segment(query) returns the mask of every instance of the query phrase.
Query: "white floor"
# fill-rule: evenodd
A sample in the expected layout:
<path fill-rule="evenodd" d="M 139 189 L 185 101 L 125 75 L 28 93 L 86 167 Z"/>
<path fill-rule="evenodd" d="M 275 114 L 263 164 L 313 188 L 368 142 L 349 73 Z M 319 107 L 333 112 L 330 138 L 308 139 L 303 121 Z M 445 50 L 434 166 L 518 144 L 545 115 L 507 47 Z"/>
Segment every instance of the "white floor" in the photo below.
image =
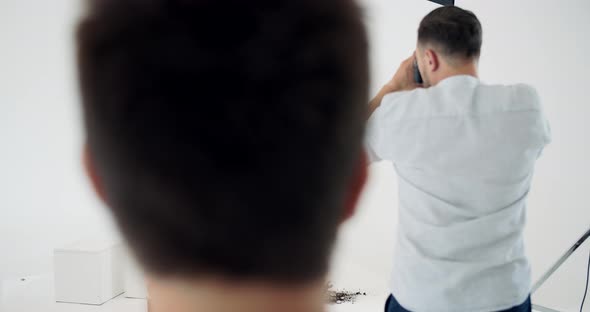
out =
<path fill-rule="evenodd" d="M 4 294 L 4 300 L 0 306 L 0 311 L 5 312 L 119 312 L 147 312 L 147 300 L 126 298 L 122 295 L 100 306 L 63 303 L 58 303 L 54 301 L 53 294 L 53 278 L 51 274 L 44 275 L 14 280 L 5 281 L 3 284 Z M 327 312 L 379 311 L 383 311 L 384 301 L 384 296 L 369 294 L 366 296 L 361 296 L 353 303 L 348 303 L 329 305 L 327 307 Z"/>
<path fill-rule="evenodd" d="M 147 311 L 147 305 L 145 300 L 133 299 L 128 299 L 120 296 L 100 306 L 74 304 L 60 303 L 56 303 L 54 299 L 53 284 L 53 277 L 51 273 L 46 275 L 27 277 L 23 279 L 10 280 L 3 282 L 4 300 L 0 306 L 0 311 L 5 312 L 143 312 Z"/>

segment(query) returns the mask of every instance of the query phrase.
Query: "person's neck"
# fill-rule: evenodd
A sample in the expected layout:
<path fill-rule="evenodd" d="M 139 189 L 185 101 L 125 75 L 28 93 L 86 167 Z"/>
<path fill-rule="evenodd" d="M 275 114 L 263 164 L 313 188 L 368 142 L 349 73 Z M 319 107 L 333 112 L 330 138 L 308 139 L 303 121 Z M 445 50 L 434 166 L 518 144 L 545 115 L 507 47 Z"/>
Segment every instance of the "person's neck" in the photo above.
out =
<path fill-rule="evenodd" d="M 440 82 L 448 78 L 455 76 L 471 76 L 479 79 L 478 72 L 478 67 L 476 62 L 470 62 L 457 66 L 445 66 L 445 68 L 441 68 L 441 71 L 440 71 L 432 85 L 436 85 Z"/>
<path fill-rule="evenodd" d="M 245 312 L 324 312 L 326 297 L 325 281 L 312 282 L 293 286 L 276 284 L 269 282 L 247 281 L 232 281 L 217 279 L 213 279 L 194 281 L 152 279 L 149 284 L 149 312 L 232 312 L 236 311 Z"/>

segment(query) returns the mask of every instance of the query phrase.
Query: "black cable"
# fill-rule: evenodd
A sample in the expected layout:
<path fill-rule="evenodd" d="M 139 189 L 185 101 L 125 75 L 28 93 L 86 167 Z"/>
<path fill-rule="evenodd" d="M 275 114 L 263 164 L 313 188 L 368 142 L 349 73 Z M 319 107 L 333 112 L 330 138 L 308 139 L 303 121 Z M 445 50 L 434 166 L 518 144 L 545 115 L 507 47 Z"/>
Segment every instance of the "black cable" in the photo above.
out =
<path fill-rule="evenodd" d="M 589 254 L 588 266 L 587 270 L 587 274 L 585 290 L 583 299 L 581 304 L 580 311 L 581 312 L 582 312 L 586 298 L 588 291 L 589 282 L 590 278 L 590 256 Z"/>

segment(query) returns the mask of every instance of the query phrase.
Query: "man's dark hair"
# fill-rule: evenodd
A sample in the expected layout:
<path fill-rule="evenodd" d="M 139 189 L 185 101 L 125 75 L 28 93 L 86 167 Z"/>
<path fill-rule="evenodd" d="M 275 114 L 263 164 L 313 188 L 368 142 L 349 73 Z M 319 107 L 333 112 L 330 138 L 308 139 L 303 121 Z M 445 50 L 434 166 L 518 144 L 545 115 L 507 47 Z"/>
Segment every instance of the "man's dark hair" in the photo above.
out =
<path fill-rule="evenodd" d="M 90 156 L 104 189 L 105 197 L 125 237 L 146 269 L 155 274 L 220 274 L 239 279 L 260 278 L 281 281 L 304 281 L 316 278 L 325 273 L 337 228 L 343 217 L 346 194 L 360 159 L 368 93 L 367 39 L 359 8 L 350 0 L 97 0 L 90 3 L 88 12 L 79 26 L 77 39 L 83 109 Z"/>
<path fill-rule="evenodd" d="M 467 59 L 472 59 L 480 57 L 482 42 L 482 27 L 480 22 L 474 13 L 454 6 L 446 6 L 434 10 L 423 19 L 419 27 L 418 34 L 418 41 L 422 44 L 433 44 L 441 49 L 440 52 L 449 57 L 457 57 Z"/>

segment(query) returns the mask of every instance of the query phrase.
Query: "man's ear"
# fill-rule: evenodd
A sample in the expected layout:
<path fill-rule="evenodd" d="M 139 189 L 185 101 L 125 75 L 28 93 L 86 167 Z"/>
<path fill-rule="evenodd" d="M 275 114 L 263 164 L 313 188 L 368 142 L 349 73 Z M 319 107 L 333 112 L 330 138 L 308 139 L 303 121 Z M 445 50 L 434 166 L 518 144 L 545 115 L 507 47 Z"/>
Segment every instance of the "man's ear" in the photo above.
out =
<path fill-rule="evenodd" d="M 438 70 L 440 66 L 440 62 L 438 54 L 435 51 L 431 49 L 427 49 L 425 50 L 425 54 L 426 60 L 425 65 L 429 72 L 434 72 Z"/>
<path fill-rule="evenodd" d="M 88 144 L 84 144 L 82 159 L 84 169 L 86 173 L 87 177 L 88 177 L 95 192 L 102 201 L 106 203 L 107 201 L 106 195 L 103 184 L 98 175 L 95 164 L 92 158 Z"/>
<path fill-rule="evenodd" d="M 356 211 L 359 200 L 361 195 L 363 191 L 368 178 L 368 157 L 365 151 L 363 150 L 357 165 L 352 179 L 348 190 L 347 197 L 345 203 L 345 209 L 343 217 L 342 222 L 344 222 L 353 217 Z"/>

